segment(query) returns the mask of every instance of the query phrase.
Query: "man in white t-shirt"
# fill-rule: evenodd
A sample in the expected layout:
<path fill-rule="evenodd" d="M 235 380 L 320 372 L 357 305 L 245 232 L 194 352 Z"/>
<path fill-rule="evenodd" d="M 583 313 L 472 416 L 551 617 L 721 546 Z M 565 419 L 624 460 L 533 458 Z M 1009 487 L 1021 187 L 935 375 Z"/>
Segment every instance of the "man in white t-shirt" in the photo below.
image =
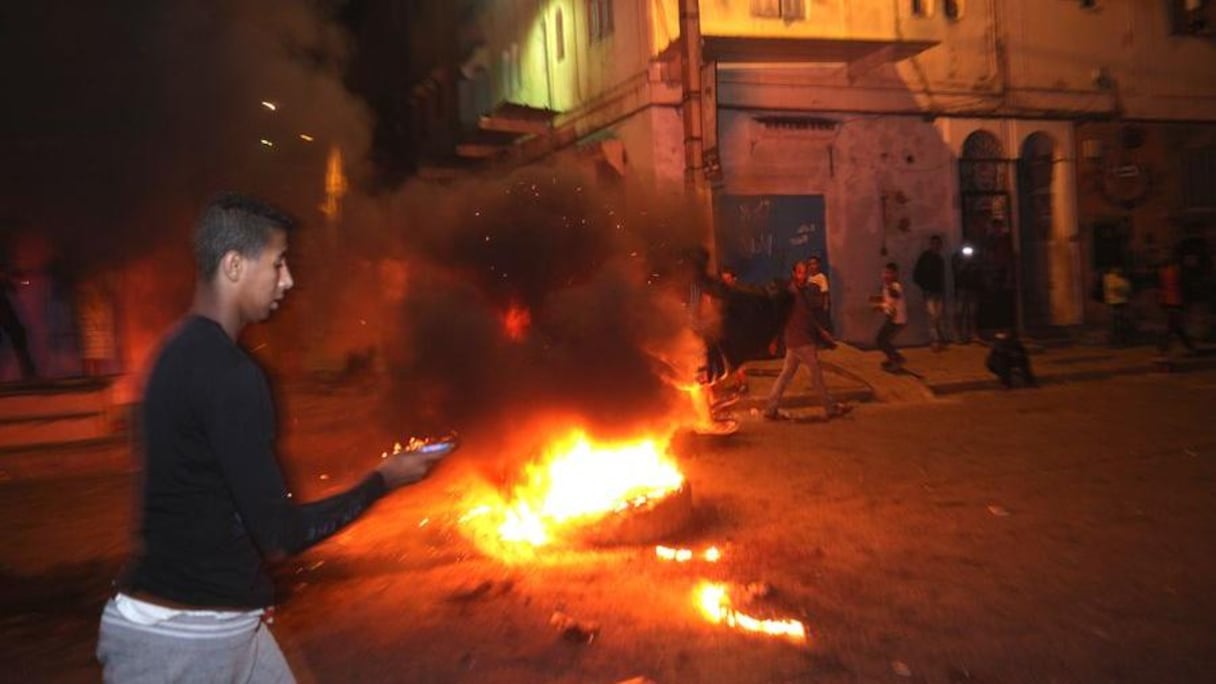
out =
<path fill-rule="evenodd" d="M 905 362 L 904 356 L 897 351 L 892 340 L 907 324 L 907 312 L 906 301 L 899 277 L 898 265 L 892 261 L 885 265 L 882 274 L 883 286 L 881 295 L 874 304 L 885 314 L 885 321 L 877 333 L 876 346 L 887 356 L 882 366 L 886 370 L 891 371 L 898 370 Z"/>

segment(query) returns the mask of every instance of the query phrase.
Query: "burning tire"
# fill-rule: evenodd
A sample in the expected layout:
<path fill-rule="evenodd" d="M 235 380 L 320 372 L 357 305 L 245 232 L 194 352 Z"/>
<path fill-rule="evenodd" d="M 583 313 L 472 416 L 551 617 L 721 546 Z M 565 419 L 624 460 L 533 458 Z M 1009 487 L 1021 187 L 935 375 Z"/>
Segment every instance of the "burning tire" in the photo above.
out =
<path fill-rule="evenodd" d="M 690 485 L 686 480 L 679 488 L 660 498 L 646 500 L 607 514 L 587 524 L 585 530 L 578 536 L 589 544 L 601 546 L 650 544 L 660 541 L 685 528 L 692 519 L 692 498 Z"/>

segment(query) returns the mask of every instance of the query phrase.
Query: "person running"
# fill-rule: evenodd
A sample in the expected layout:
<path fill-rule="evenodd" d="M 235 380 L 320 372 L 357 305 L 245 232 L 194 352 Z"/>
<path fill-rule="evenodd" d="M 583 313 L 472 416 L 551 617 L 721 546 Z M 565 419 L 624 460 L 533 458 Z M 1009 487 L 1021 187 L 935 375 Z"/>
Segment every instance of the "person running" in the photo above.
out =
<path fill-rule="evenodd" d="M 876 346 L 882 351 L 886 358 L 882 365 L 883 369 L 892 372 L 899 370 L 907 360 L 894 346 L 893 339 L 907 324 L 907 311 L 903 288 L 900 282 L 898 265 L 894 262 L 888 262 L 882 272 L 882 292 L 875 302 L 876 307 L 884 314 L 885 319 L 876 336 Z"/>

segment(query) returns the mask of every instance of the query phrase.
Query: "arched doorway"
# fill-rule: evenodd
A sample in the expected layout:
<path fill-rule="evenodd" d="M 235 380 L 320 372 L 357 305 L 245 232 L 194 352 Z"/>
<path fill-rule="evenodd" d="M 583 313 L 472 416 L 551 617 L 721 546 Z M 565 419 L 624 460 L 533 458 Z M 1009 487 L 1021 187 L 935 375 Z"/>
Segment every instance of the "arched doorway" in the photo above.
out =
<path fill-rule="evenodd" d="M 986 131 L 975 131 L 965 139 L 959 164 L 963 239 L 975 249 L 973 257 L 981 269 L 983 290 L 980 295 L 976 322 L 980 331 L 991 331 L 1015 327 L 1016 285 L 1017 277 L 1010 220 L 1009 165 L 1000 142 L 994 135 Z"/>
<path fill-rule="evenodd" d="M 1040 330 L 1051 325 L 1051 294 L 1052 285 L 1049 257 L 1049 248 L 1053 231 L 1053 177 L 1055 142 L 1048 134 L 1037 132 L 1026 138 L 1022 145 L 1018 168 L 1018 197 L 1021 324 L 1028 331 Z"/>

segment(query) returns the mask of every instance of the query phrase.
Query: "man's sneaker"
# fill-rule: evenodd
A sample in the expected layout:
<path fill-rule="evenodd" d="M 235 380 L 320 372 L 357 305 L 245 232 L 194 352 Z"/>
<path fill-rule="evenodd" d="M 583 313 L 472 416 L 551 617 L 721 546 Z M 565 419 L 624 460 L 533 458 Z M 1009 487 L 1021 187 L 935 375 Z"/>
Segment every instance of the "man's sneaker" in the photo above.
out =
<path fill-rule="evenodd" d="M 792 416 L 786 411 L 779 409 L 775 411 L 766 411 L 762 414 L 766 420 L 775 421 L 787 421 L 792 419 Z"/>

